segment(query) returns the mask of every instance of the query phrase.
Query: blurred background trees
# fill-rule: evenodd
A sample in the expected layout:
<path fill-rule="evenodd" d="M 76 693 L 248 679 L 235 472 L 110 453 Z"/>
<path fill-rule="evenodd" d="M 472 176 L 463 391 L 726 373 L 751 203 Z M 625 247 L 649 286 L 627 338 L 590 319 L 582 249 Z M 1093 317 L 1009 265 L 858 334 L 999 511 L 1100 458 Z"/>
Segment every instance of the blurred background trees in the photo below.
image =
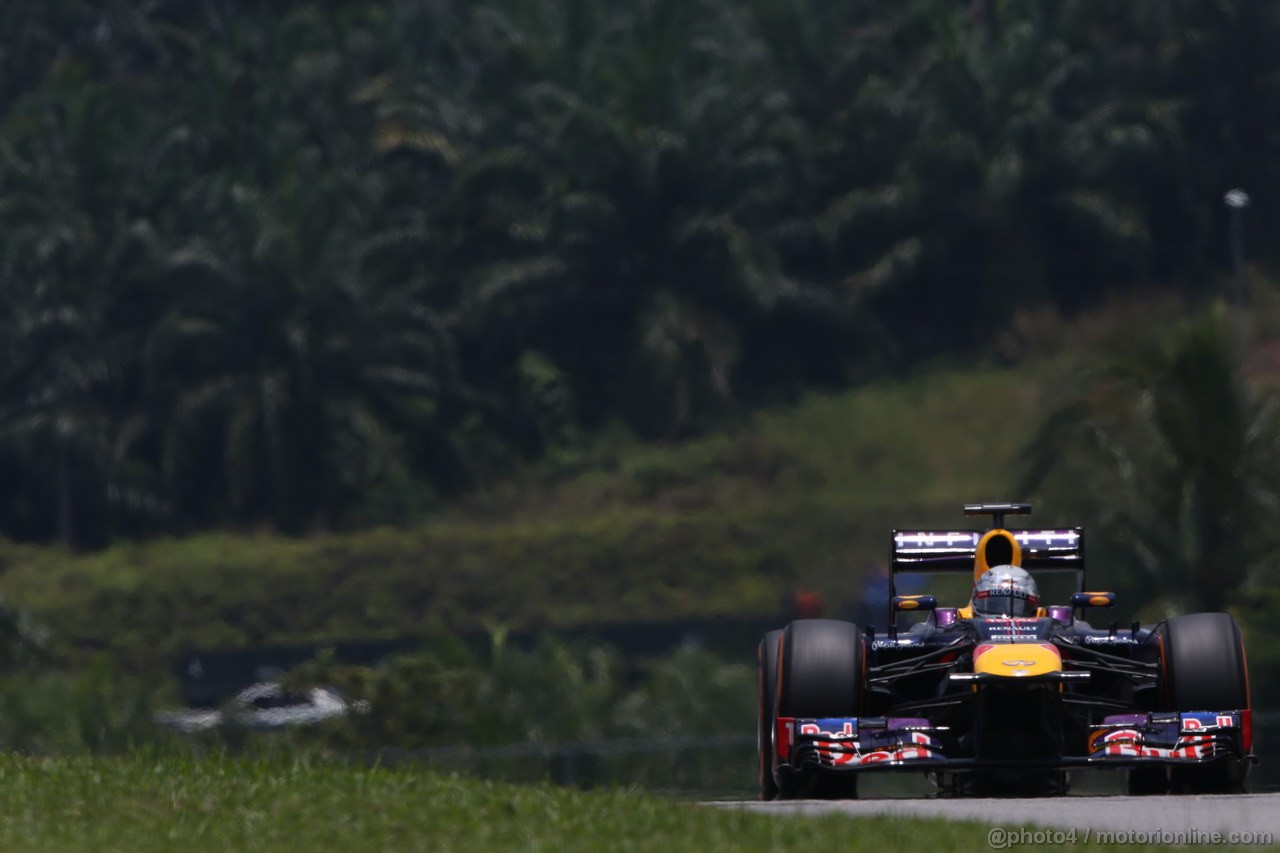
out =
<path fill-rule="evenodd" d="M 0 9 L 0 289 L 6 300 L 0 380 L 0 534 L 90 547 L 124 536 L 239 524 L 297 532 L 405 520 L 525 460 L 618 426 L 647 437 L 687 437 L 759 405 L 948 357 L 985 358 L 1015 312 L 1050 304 L 1069 314 L 1120 294 L 1169 289 L 1201 302 L 1215 295 L 1226 260 L 1224 189 L 1245 185 L 1256 200 L 1246 220 L 1251 265 L 1273 269 L 1276 211 L 1280 11 L 1258 1 L 1016 4 L 943 0 L 856 3 L 525 0 L 306 3 L 241 11 L 219 1 L 93 4 L 65 1 Z M 1255 472 L 1267 407 L 1211 377 L 1217 345 L 1192 336 L 1106 386 L 1151 403 L 1104 410 L 1100 390 L 1045 435 L 1042 450 L 1072 435 L 1104 436 L 1100 418 L 1142 439 L 1152 459 L 1114 467 L 1115 487 L 1163 496 L 1156 511 L 1203 519 L 1231 500 L 1228 525 L 1272 501 L 1217 478 Z M 1187 567 L 1235 534 L 1189 520 L 1193 540 L 1178 544 Z M 1193 387 L 1232 417 L 1196 425 Z M 1141 517 L 1112 520 L 1141 531 Z"/>
<path fill-rule="evenodd" d="M 1181 612 L 1220 611 L 1239 600 L 1243 587 L 1280 554 L 1280 532 L 1274 523 L 1280 504 L 1280 399 L 1268 387 L 1249 387 L 1242 375 L 1238 349 L 1222 314 L 1210 314 L 1158 338 L 1138 335 L 1084 365 L 1071 385 L 1060 388 L 1056 404 L 1024 454 L 1026 492 L 1038 490 L 1089 527 L 1090 537 L 1114 568 L 1111 579 L 1129 585 L 1129 600 L 1146 602 L 1152 616 Z"/>

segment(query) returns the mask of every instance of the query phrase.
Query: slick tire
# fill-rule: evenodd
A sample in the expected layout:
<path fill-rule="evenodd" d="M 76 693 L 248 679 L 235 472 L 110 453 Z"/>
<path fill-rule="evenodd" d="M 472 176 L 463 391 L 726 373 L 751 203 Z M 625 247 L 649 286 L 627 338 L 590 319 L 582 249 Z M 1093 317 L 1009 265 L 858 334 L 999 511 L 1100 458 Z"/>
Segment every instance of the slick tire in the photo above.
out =
<path fill-rule="evenodd" d="M 815 619 L 793 621 L 783 632 L 781 647 L 778 705 L 778 715 L 786 717 L 829 717 L 856 716 L 861 712 L 865 664 L 863 637 L 854 623 L 833 620 Z"/>
<path fill-rule="evenodd" d="M 1162 653 L 1166 695 L 1172 711 L 1230 710 L 1248 708 L 1250 702 L 1243 644 L 1238 625 L 1230 615 L 1223 613 L 1201 613 L 1172 617 L 1166 622 L 1162 639 Z"/>
<path fill-rule="evenodd" d="M 843 621 L 814 619 L 793 621 L 783 632 L 780 648 L 777 703 L 778 717 L 857 717 L 862 710 L 866 667 L 864 641 L 857 625 Z M 852 798 L 857 796 L 857 775 L 848 774 L 829 778 L 796 779 L 795 787 L 782 790 L 780 796 L 801 796 L 819 798 Z"/>
<path fill-rule="evenodd" d="M 758 651 L 758 703 L 757 730 L 759 797 L 763 802 L 779 798 L 779 787 L 774 777 L 773 766 L 774 743 L 773 734 L 775 715 L 779 644 L 783 631 L 775 630 L 767 633 L 760 643 Z"/>
<path fill-rule="evenodd" d="M 1172 617 L 1166 622 L 1161 637 L 1161 658 L 1165 697 L 1169 711 L 1243 710 L 1250 708 L 1250 695 L 1243 643 L 1239 627 L 1230 615 L 1223 613 L 1201 613 Z M 1207 765 L 1170 768 L 1170 789 L 1176 793 L 1230 793 L 1242 791 L 1246 765 L 1241 759 L 1222 759 Z"/>

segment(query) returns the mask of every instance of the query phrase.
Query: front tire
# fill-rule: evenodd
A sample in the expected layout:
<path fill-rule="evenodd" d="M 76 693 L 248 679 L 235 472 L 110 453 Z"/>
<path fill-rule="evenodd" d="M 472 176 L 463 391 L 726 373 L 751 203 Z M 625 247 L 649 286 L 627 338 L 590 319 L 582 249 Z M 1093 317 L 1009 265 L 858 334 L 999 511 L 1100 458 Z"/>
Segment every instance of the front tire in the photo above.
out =
<path fill-rule="evenodd" d="M 840 717 L 857 717 L 862 711 L 866 667 L 864 642 L 858 627 L 852 623 L 834 620 L 795 620 L 783 631 L 779 663 L 777 707 L 778 716 L 799 718 Z M 849 773 L 822 778 L 798 779 L 796 789 L 779 792 L 788 797 L 797 794 L 821 798 L 852 798 L 857 796 L 857 775 Z"/>
<path fill-rule="evenodd" d="M 1242 637 L 1238 624 L 1228 613 L 1199 613 L 1169 618 L 1165 624 L 1161 638 L 1161 658 L 1168 709 L 1175 711 L 1211 711 L 1246 710 L 1250 708 L 1249 688 Z M 1170 768 L 1170 787 L 1175 793 L 1236 793 L 1242 791 L 1246 767 L 1243 758 L 1226 758 L 1204 765 Z"/>
<path fill-rule="evenodd" d="M 778 799 L 779 789 L 773 774 L 774 731 L 779 644 L 783 631 L 775 630 L 767 633 L 760 643 L 758 651 L 758 704 L 757 733 L 759 788 L 759 796 L 762 801 Z"/>
<path fill-rule="evenodd" d="M 854 717 L 861 712 L 865 662 L 865 652 L 861 633 L 855 624 L 836 620 L 815 619 L 794 621 L 783 631 L 779 681 L 778 715 L 789 717 Z"/>

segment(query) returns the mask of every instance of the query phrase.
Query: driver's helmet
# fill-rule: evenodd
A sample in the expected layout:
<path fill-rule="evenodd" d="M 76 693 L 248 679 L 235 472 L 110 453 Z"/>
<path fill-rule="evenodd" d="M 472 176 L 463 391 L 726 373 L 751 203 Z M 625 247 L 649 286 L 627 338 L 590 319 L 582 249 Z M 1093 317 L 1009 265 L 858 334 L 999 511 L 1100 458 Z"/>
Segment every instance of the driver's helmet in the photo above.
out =
<path fill-rule="evenodd" d="M 973 592 L 972 607 L 975 615 L 1024 617 L 1036 615 L 1039 605 L 1039 595 L 1037 585 L 1029 573 L 1022 568 L 1010 565 L 1001 565 L 989 569 L 980 576 Z"/>

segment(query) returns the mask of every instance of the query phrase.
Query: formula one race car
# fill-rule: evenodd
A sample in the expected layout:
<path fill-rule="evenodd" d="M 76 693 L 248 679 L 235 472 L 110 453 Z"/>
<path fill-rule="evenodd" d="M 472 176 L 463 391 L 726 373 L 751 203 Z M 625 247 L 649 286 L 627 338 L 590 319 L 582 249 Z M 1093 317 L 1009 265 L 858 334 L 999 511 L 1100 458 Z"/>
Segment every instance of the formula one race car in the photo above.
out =
<path fill-rule="evenodd" d="M 1065 794 L 1070 769 L 1113 768 L 1127 772 L 1130 793 L 1238 792 L 1254 759 L 1248 677 L 1240 629 L 1230 614 L 1208 613 L 1176 616 L 1153 626 L 1093 627 L 1081 618 L 1084 609 L 1112 607 L 1114 594 L 1086 591 L 1082 529 L 1005 530 L 1004 515 L 1030 513 L 1028 504 L 966 505 L 966 515 L 991 515 L 994 527 L 986 531 L 894 531 L 890 565 L 888 628 L 882 632 L 841 621 L 805 618 L 766 635 L 759 646 L 759 769 L 761 799 L 856 796 L 858 779 L 866 772 L 913 771 L 928 773 L 941 792 L 956 795 Z M 962 572 L 974 576 L 974 594 L 966 608 L 939 607 L 933 595 L 895 595 L 895 578 L 899 572 Z M 1076 591 L 1061 605 L 1041 606 L 1034 577 L 1053 571 L 1074 573 Z M 899 630 L 902 613 L 924 613 L 925 620 Z"/>

